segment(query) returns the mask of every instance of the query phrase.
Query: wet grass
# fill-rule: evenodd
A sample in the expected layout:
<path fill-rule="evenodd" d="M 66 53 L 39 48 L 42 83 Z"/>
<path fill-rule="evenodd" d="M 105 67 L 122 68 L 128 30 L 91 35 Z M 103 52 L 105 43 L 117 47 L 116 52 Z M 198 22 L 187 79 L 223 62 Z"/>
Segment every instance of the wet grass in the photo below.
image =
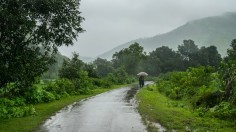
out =
<path fill-rule="evenodd" d="M 117 86 L 113 86 L 112 88 L 106 89 L 94 89 L 92 93 L 87 95 L 72 96 L 64 98 L 60 100 L 55 101 L 50 103 L 46 103 L 38 104 L 34 106 L 36 111 L 36 115 L 20 118 L 4 119 L 0 119 L 0 132 L 29 132 L 37 130 L 38 126 L 45 120 L 64 107 L 76 101 L 80 101 L 81 100 L 98 94 L 114 89 L 122 87 L 121 85 Z"/>
<path fill-rule="evenodd" d="M 141 115 L 144 119 L 144 120 L 148 120 L 152 122 L 160 123 L 163 126 L 169 131 L 175 130 L 178 131 L 187 131 L 185 130 L 203 132 L 207 131 L 222 132 L 235 132 L 236 128 L 234 123 L 217 119 L 215 118 L 206 118 L 197 116 L 194 112 L 189 109 L 184 108 L 175 106 L 170 104 L 174 104 L 178 103 L 178 102 L 171 100 L 154 90 L 155 89 L 155 85 L 151 85 L 153 86 L 146 87 L 139 91 L 136 97 L 139 103 L 138 110 Z M 150 132 L 154 131 L 155 130 L 151 127 L 147 127 Z"/>

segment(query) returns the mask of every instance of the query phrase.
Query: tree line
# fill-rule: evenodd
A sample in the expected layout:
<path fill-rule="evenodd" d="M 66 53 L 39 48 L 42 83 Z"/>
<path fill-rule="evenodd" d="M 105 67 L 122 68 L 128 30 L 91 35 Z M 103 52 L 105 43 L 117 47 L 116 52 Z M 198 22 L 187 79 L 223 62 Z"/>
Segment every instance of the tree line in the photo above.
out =
<path fill-rule="evenodd" d="M 218 47 L 212 46 L 206 47 L 204 46 L 200 48 L 195 44 L 193 40 L 183 40 L 183 44 L 179 45 L 178 44 L 178 49 L 179 50 L 175 51 L 168 47 L 164 46 L 157 48 L 149 53 L 144 52 L 144 48 L 137 43 L 135 43 L 131 45 L 127 48 L 125 48 L 120 51 L 113 54 L 113 58 L 110 63 L 112 63 L 114 68 L 120 67 L 123 66 L 126 70 L 127 73 L 131 75 L 135 75 L 140 71 L 145 71 L 149 73 L 149 74 L 153 76 L 157 76 L 163 73 L 165 73 L 173 71 L 181 71 L 185 70 L 189 67 L 206 66 L 210 66 L 217 67 L 219 63 L 220 63 L 222 59 L 220 54 L 218 53 L 217 48 Z M 100 58 L 96 60 L 97 62 Z"/>

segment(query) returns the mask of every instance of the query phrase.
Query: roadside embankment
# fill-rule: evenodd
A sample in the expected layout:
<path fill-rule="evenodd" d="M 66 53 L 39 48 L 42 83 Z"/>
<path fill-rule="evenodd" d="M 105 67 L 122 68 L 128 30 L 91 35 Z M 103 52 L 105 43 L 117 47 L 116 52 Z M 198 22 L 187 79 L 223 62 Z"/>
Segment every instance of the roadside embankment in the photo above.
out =
<path fill-rule="evenodd" d="M 146 87 L 145 87 L 138 92 L 136 96 L 136 98 L 138 102 L 138 108 L 137 108 L 142 117 L 146 122 L 148 126 L 148 131 L 152 132 L 158 130 L 152 125 L 148 125 L 147 121 L 159 123 L 167 129 L 167 131 L 173 131 L 171 130 L 180 131 L 207 131 L 228 132 L 234 132 L 235 130 L 235 124 L 231 122 L 217 119 L 218 118 L 200 117 L 194 113 L 194 111 L 184 106 L 184 103 L 173 100 L 171 100 L 157 91 L 155 85 L 150 85 Z"/>

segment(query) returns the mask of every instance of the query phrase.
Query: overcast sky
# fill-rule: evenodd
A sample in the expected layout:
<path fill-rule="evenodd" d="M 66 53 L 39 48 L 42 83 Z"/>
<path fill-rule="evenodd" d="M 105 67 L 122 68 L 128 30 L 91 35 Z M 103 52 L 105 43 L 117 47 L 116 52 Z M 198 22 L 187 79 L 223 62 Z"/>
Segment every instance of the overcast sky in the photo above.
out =
<path fill-rule="evenodd" d="M 81 16 L 85 18 L 85 20 L 82 24 L 83 29 L 87 31 L 79 35 L 78 39 L 73 46 L 67 47 L 61 47 L 59 50 L 62 54 L 68 56 L 72 56 L 72 52 L 76 52 L 80 54 L 80 56 L 95 57 L 117 46 L 125 43 L 135 39 L 149 37 L 168 32 L 184 24 L 189 21 L 209 16 L 213 16 L 220 15 L 226 12 L 236 12 L 236 0 L 81 0 L 80 11 L 82 12 Z"/>

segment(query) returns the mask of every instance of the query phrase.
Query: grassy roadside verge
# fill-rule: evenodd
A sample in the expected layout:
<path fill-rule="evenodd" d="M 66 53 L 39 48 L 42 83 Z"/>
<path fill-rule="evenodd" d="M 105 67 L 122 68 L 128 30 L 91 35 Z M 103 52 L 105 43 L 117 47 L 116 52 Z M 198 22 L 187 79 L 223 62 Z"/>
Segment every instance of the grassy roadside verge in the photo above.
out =
<path fill-rule="evenodd" d="M 206 118 L 197 116 L 193 111 L 183 108 L 172 105 L 171 104 L 179 103 L 177 102 L 169 99 L 156 91 L 152 91 L 155 87 L 155 85 L 150 86 L 146 87 L 139 91 L 136 97 L 139 103 L 138 110 L 141 115 L 143 118 L 152 122 L 156 122 L 161 124 L 163 126 L 169 131 L 173 130 L 180 131 L 186 131 L 186 129 L 190 129 L 192 131 L 205 132 L 206 131 L 229 132 L 234 132 L 236 128 L 234 123 L 220 120 L 219 119 L 211 118 Z M 148 127 L 149 132 L 150 131 L 154 131 L 153 127 Z"/>
<path fill-rule="evenodd" d="M 28 132 L 32 131 L 38 127 L 42 122 L 58 111 L 67 105 L 68 105 L 76 101 L 79 101 L 85 98 L 86 98 L 105 92 L 114 89 L 122 87 L 122 85 L 119 85 L 115 86 L 111 87 L 113 88 L 105 89 L 94 89 L 92 93 L 87 95 L 71 96 L 63 99 L 48 103 L 45 103 L 34 105 L 36 111 L 36 115 L 20 118 L 4 119 L 0 119 L 0 131 L 3 132 Z"/>

